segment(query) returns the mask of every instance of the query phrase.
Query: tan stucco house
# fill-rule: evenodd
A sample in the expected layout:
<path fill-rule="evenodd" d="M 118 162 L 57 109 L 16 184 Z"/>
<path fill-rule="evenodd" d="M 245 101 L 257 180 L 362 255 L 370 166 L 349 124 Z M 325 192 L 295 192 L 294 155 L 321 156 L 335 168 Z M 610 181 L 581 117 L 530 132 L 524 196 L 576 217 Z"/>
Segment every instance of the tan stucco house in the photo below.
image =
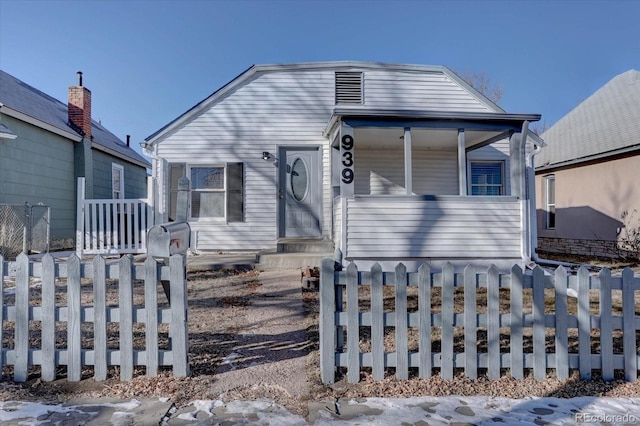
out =
<path fill-rule="evenodd" d="M 630 70 L 615 77 L 541 135 L 548 146 L 535 157 L 538 240 L 540 251 L 596 256 L 614 257 L 621 254 L 618 242 L 640 225 L 640 71 Z"/>

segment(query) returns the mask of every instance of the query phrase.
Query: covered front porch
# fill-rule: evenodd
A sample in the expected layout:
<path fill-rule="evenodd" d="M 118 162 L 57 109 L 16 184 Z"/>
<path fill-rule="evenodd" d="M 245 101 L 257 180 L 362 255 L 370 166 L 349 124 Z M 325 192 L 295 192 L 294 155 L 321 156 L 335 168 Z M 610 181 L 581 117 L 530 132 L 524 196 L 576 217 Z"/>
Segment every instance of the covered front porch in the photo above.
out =
<path fill-rule="evenodd" d="M 331 156 L 333 201 L 333 235 L 335 244 L 349 261 L 363 261 L 488 260 L 527 261 L 531 254 L 530 192 L 527 188 L 530 169 L 527 161 L 534 148 L 527 137 L 529 122 L 540 119 L 539 115 L 495 113 L 475 113 L 443 114 L 431 112 L 337 109 L 325 132 L 332 142 Z"/>

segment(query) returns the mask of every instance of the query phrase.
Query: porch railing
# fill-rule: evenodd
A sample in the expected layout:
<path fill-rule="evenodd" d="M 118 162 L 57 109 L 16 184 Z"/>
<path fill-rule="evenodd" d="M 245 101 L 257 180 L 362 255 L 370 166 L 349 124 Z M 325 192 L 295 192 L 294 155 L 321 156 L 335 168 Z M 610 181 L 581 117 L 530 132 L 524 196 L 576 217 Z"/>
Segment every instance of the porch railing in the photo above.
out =
<path fill-rule="evenodd" d="M 148 198 L 142 199 L 84 199 L 85 183 L 84 178 L 78 178 L 78 201 L 76 239 L 76 252 L 80 257 L 84 254 L 139 254 L 146 253 L 147 247 L 147 232 L 154 223 L 152 191 L 152 178 L 148 178 Z"/>
<path fill-rule="evenodd" d="M 342 199 L 340 211 L 334 211 L 334 219 L 341 222 L 335 227 L 340 234 L 341 249 L 349 259 L 370 258 L 522 258 L 523 249 L 522 204 L 518 198 L 507 196 L 494 197 L 476 196 L 356 196 Z"/>

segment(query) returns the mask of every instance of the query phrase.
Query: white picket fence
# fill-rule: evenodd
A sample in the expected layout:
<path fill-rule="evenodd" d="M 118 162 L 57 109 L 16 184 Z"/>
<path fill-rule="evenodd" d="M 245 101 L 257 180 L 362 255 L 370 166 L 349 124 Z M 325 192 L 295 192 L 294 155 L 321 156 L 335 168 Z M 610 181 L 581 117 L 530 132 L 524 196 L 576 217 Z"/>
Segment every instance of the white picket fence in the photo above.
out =
<path fill-rule="evenodd" d="M 526 272 L 516 265 L 508 272 L 499 272 L 495 265 L 481 272 L 468 265 L 463 272 L 456 272 L 451 264 L 445 264 L 440 272 L 433 272 L 426 263 L 416 272 L 408 273 L 402 263 L 391 272 L 383 272 L 378 263 L 368 271 L 359 271 L 353 262 L 344 270 L 335 270 L 334 259 L 324 259 L 321 265 L 320 288 L 320 337 L 321 375 L 323 383 L 334 383 L 337 367 L 346 367 L 348 382 L 359 382 L 362 367 L 370 367 L 374 380 L 384 379 L 386 367 L 395 368 L 396 379 L 408 379 L 410 368 L 417 368 L 419 377 L 429 377 L 436 367 L 444 379 L 452 379 L 456 369 L 463 369 L 467 378 L 477 379 L 480 368 L 491 379 L 497 379 L 508 371 L 513 378 L 524 378 L 526 370 L 531 369 L 534 377 L 540 379 L 547 377 L 548 369 L 555 369 L 557 378 L 568 378 L 570 369 L 578 369 L 583 379 L 591 379 L 593 370 L 599 370 L 603 380 L 614 380 L 614 370 L 622 370 L 626 381 L 637 381 L 639 361 L 636 334 L 640 326 L 639 306 L 634 297 L 640 289 L 640 279 L 627 267 L 620 276 L 613 276 L 607 268 L 594 277 L 584 266 L 573 276 L 560 266 L 553 275 L 546 275 L 541 267 Z M 384 295 L 393 294 L 393 312 L 384 306 Z M 567 298 L 568 288 L 577 291 L 577 302 Z M 409 351 L 411 330 L 419 343 Z M 384 350 L 390 339 L 394 342 L 394 350 Z M 361 338 L 371 345 L 363 351 Z M 416 305 L 408 310 L 408 301 Z M 363 309 L 363 301 L 371 307 Z M 592 344 L 600 349 L 592 352 Z M 431 298 L 437 291 L 439 298 Z M 478 303 L 481 292 L 483 303 Z"/>
<path fill-rule="evenodd" d="M 121 380 L 131 380 L 136 366 L 146 366 L 146 376 L 156 376 L 160 366 L 171 366 L 174 376 L 185 376 L 189 375 L 188 354 L 186 276 L 186 257 L 181 255 L 172 256 L 167 266 L 160 265 L 151 257 L 142 264 L 134 264 L 132 256 L 124 256 L 116 263 L 107 263 L 102 256 L 97 256 L 90 262 L 83 262 L 73 253 L 66 262 L 56 262 L 48 253 L 37 263 L 22 252 L 15 262 L 6 262 L 0 257 L 0 293 L 2 297 L 2 308 L 0 312 L 0 366 L 11 365 L 14 369 L 14 382 L 25 382 L 32 366 L 40 366 L 41 380 L 48 381 L 56 380 L 56 366 L 66 366 L 68 381 L 79 381 L 84 366 L 93 366 L 95 380 L 106 380 L 108 366 L 119 366 Z M 158 307 L 158 283 L 162 280 L 170 281 L 171 305 L 166 307 Z M 159 350 L 159 327 L 163 324 L 169 324 L 169 349 Z M 117 279 L 118 304 L 114 305 L 107 302 L 107 289 Z M 133 305 L 134 285 L 144 285 L 144 305 Z M 144 324 L 144 349 L 134 344 L 134 326 L 138 337 Z M 88 295 L 87 284 L 91 285 L 92 305 L 83 305 L 82 294 Z M 66 293 L 66 306 L 61 304 L 60 296 Z M 113 333 L 113 323 L 117 323 L 117 333 Z M 14 343 L 5 348 L 5 340 Z M 5 302 L 13 298 L 15 302 L 11 305 Z M 8 283 L 15 280 L 15 288 Z"/>
<path fill-rule="evenodd" d="M 86 254 L 139 254 L 146 253 L 147 247 L 147 232 L 154 224 L 152 178 L 148 177 L 148 198 L 142 199 L 85 199 L 85 179 L 81 176 L 78 180 L 78 189 L 76 239 L 76 253 L 81 257 Z"/>

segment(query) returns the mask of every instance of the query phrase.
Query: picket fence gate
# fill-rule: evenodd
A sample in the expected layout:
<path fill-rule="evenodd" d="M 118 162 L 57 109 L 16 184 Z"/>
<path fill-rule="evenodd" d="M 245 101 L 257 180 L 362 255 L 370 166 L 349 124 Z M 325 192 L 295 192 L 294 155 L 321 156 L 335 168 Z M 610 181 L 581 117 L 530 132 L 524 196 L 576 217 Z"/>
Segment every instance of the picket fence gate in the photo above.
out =
<path fill-rule="evenodd" d="M 335 382 L 336 367 L 346 367 L 348 383 L 358 383 L 362 367 L 370 367 L 375 381 L 385 377 L 385 368 L 395 368 L 395 377 L 401 381 L 409 378 L 409 368 L 418 368 L 419 378 L 431 377 L 433 368 L 439 368 L 442 379 L 453 379 L 455 369 L 463 369 L 467 378 L 477 379 L 479 369 L 485 369 L 488 379 L 497 379 L 508 369 L 512 378 L 523 378 L 527 369 L 532 369 L 535 379 L 547 378 L 547 369 L 553 369 L 560 380 L 568 378 L 570 369 L 579 369 L 581 378 L 590 380 L 593 368 L 600 370 L 603 380 L 614 380 L 614 370 L 623 370 L 625 381 L 637 381 L 639 360 L 635 333 L 640 327 L 640 317 L 636 315 L 635 293 L 640 290 L 640 279 L 627 267 L 620 276 L 612 276 L 610 270 L 603 268 L 597 276 L 592 276 L 584 266 L 573 276 L 560 265 L 551 276 L 538 266 L 529 272 L 516 265 L 509 272 L 501 272 L 493 265 L 481 273 L 469 265 L 462 272 L 455 272 L 453 265 L 446 263 L 440 272 L 434 272 L 424 263 L 417 272 L 407 273 L 405 265 L 399 263 L 393 272 L 383 272 L 379 264 L 375 264 L 370 271 L 359 271 L 353 262 L 344 270 L 336 270 L 334 259 L 324 259 L 321 264 L 320 279 L 320 340 L 321 378 L 324 383 Z M 383 295 L 385 285 L 393 288 L 395 312 L 385 311 Z M 361 311 L 359 292 L 363 285 L 370 288 L 370 311 Z M 394 327 L 395 351 L 384 351 L 385 327 Z M 417 310 L 409 312 L 407 308 L 407 289 L 412 286 L 417 287 Z M 362 352 L 360 347 L 361 327 L 369 327 L 371 351 Z M 408 348 L 408 331 L 409 327 L 418 329 L 418 350 L 410 352 Z M 569 287 L 577 292 L 577 314 L 567 313 Z M 486 288 L 486 312 L 478 314 L 477 293 L 478 288 Z M 500 313 L 500 292 L 509 289 L 509 313 Z M 432 290 L 439 287 L 442 295 L 438 313 L 432 310 Z M 463 328 L 463 351 L 454 351 L 454 332 Z M 590 313 L 590 290 L 598 290 L 598 314 Z M 613 315 L 612 293 L 622 298 L 622 315 Z M 454 290 L 462 287 L 464 295 L 463 305 L 454 310 Z M 592 353 L 592 330 L 599 330 L 600 353 Z M 478 351 L 478 329 L 486 330 L 486 350 Z M 577 331 L 577 351 L 569 351 L 569 330 Z M 613 332 L 622 333 L 622 351 L 614 351 Z M 432 349 L 433 331 L 440 331 L 440 353 Z M 554 329 L 553 348 L 547 348 L 546 331 Z M 523 310 L 523 296 L 526 291 L 531 299 L 531 310 Z M 510 334 L 508 345 L 501 345 L 501 328 Z M 545 289 L 553 289 L 552 300 L 545 296 Z M 532 350 L 524 350 L 525 335 Z M 553 313 L 547 313 L 545 307 L 547 303 L 553 307 Z"/>
<path fill-rule="evenodd" d="M 95 256 L 91 262 L 82 262 L 74 253 L 64 262 L 57 262 L 47 253 L 40 262 L 35 262 L 22 252 L 14 262 L 6 262 L 0 257 L 0 294 L 3 298 L 0 313 L 0 339 L 1 345 L 0 366 L 13 365 L 15 382 L 27 381 L 30 366 L 40 366 L 42 381 L 56 380 L 56 366 L 66 365 L 68 381 L 80 381 L 83 367 L 94 366 L 94 379 L 101 381 L 107 379 L 107 366 L 119 366 L 121 380 L 126 381 L 133 379 L 134 366 L 146 366 L 146 376 L 157 376 L 158 366 L 172 366 L 173 375 L 183 377 L 189 375 L 186 280 L 186 258 L 182 255 L 172 255 L 168 265 L 159 265 L 151 256 L 142 264 L 134 264 L 132 255 L 123 256 L 117 263 L 107 263 L 102 256 Z M 169 307 L 158 307 L 158 282 L 170 281 L 171 302 Z M 107 306 L 107 280 L 118 280 L 118 306 Z M 144 306 L 133 306 L 134 280 L 144 280 Z M 134 323 L 144 323 L 145 350 L 134 348 Z M 170 345 L 168 350 L 159 350 L 159 324 L 169 324 Z M 118 323 L 118 349 L 108 349 L 108 323 Z M 15 304 L 6 305 L 5 280 L 15 277 Z M 87 279 L 91 280 L 93 305 L 82 305 L 82 285 L 87 283 Z M 92 322 L 93 348 L 84 348 L 82 326 Z M 66 279 L 66 307 L 56 301 L 56 287 L 64 283 L 59 279 Z M 66 325 L 65 347 L 56 341 L 56 323 Z M 13 328 L 13 347 L 4 347 L 3 337 L 7 336 Z M 36 287 L 41 287 L 41 296 L 37 297 Z M 34 347 L 39 342 L 41 347 Z"/>

